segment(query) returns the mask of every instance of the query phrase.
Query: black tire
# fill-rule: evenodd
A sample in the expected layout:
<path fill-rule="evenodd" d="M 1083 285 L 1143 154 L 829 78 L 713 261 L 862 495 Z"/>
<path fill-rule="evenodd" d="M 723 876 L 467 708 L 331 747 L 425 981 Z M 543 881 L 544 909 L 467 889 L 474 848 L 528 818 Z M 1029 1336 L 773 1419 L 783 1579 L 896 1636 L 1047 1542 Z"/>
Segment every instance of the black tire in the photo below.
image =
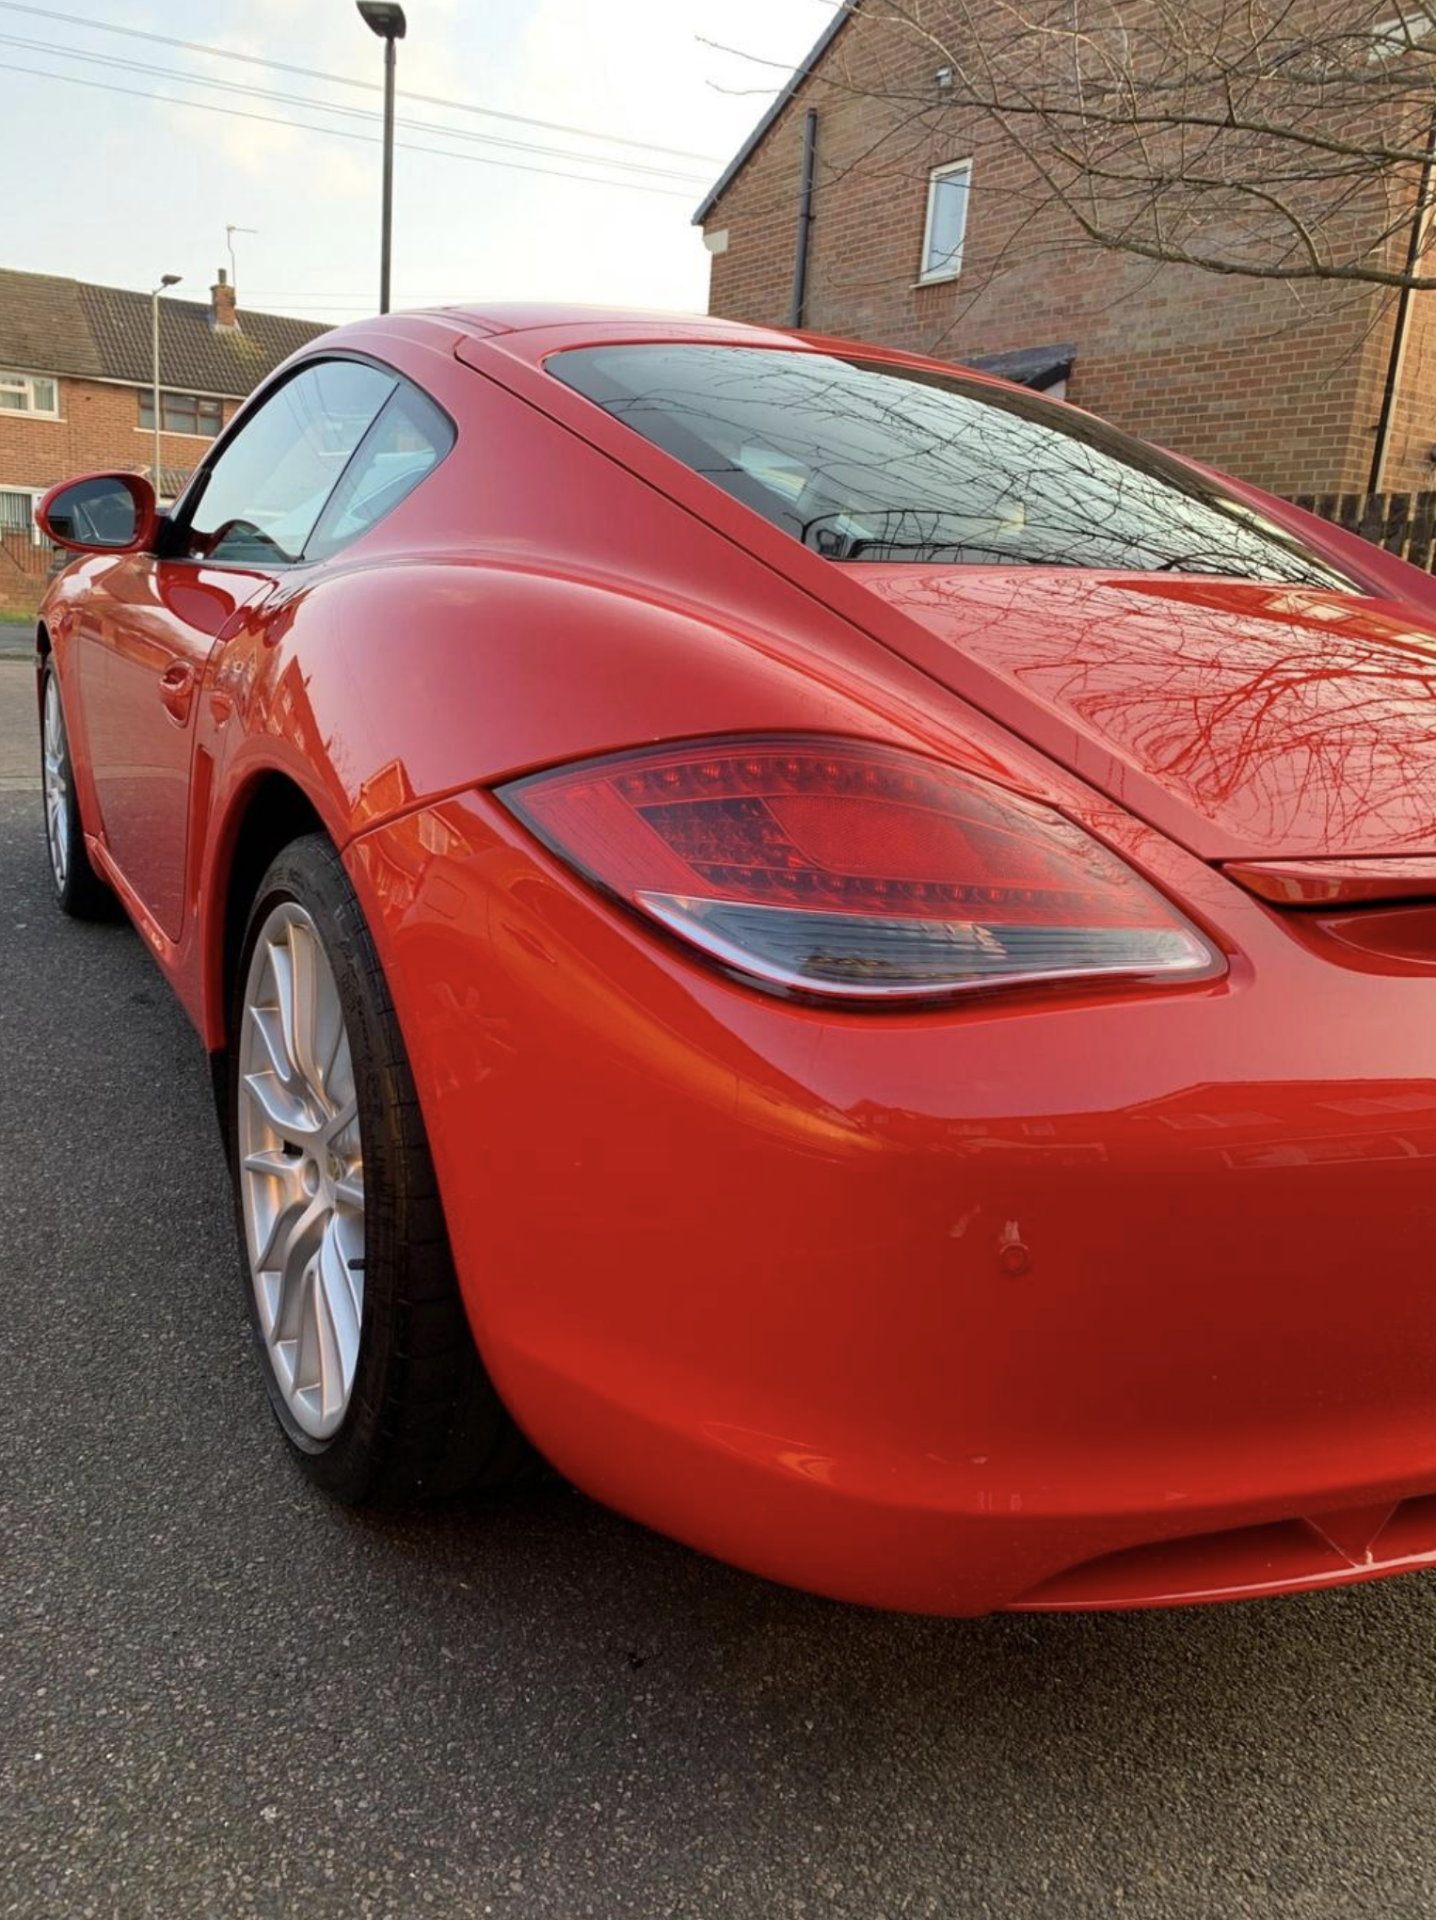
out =
<path fill-rule="evenodd" d="M 85 843 L 58 677 L 52 659 L 46 658 L 40 677 L 41 767 L 47 858 L 58 906 L 68 917 L 89 921 L 115 918 L 118 911 L 117 897 L 92 867 Z M 58 826 L 52 817 L 49 802 L 46 726 L 48 703 L 52 698 L 58 727 L 59 765 L 57 770 L 64 794 L 63 824 Z M 55 836 L 58 830 L 61 840 L 57 848 Z"/>
<path fill-rule="evenodd" d="M 370 932 L 339 857 L 327 837 L 314 833 L 288 845 L 269 866 L 250 911 L 231 1007 L 230 1152 L 244 1292 L 271 1404 L 293 1454 L 313 1483 L 343 1502 L 441 1498 L 501 1483 L 527 1460 L 526 1449 L 483 1369 L 462 1305 L 439 1193 L 407 1054 Z M 354 1068 L 364 1172 L 364 1286 L 357 1362 L 348 1407 L 333 1437 L 317 1441 L 299 1428 L 284 1398 L 261 1327 L 250 1267 L 241 1188 L 238 1107 L 244 1097 L 237 1044 L 250 965 L 260 929 L 283 902 L 296 902 L 313 920 L 337 985 Z"/>

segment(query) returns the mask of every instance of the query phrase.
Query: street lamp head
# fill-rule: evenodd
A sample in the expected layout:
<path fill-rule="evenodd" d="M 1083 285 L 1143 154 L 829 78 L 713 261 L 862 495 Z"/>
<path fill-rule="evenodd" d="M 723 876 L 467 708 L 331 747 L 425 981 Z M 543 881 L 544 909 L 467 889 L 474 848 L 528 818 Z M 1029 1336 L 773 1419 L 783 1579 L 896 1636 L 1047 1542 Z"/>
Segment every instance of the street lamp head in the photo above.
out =
<path fill-rule="evenodd" d="M 395 40 L 405 38 L 406 28 L 405 13 L 396 0 L 357 0 L 357 8 L 364 21 L 376 35 L 387 40 Z"/>
<path fill-rule="evenodd" d="M 162 289 L 167 288 L 180 283 L 182 276 L 175 274 L 166 274 L 161 277 L 160 285 Z"/>

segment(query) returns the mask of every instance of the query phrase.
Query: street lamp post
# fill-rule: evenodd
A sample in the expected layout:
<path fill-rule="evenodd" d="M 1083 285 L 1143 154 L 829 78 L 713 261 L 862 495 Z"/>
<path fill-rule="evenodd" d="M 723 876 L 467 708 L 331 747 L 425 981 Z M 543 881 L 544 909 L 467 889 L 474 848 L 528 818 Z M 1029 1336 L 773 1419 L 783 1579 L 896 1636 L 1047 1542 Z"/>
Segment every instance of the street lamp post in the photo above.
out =
<path fill-rule="evenodd" d="M 156 288 L 152 290 L 152 376 L 153 398 L 153 439 L 154 449 L 153 482 L 157 502 L 163 493 L 161 463 L 161 386 L 159 332 L 159 297 L 163 291 L 179 283 L 181 275 L 165 274 Z"/>
<path fill-rule="evenodd" d="M 403 8 L 393 0 L 357 0 L 357 8 L 366 25 L 385 42 L 384 112 L 383 133 L 381 265 L 380 313 L 388 313 L 390 309 L 393 164 L 395 98 L 396 42 L 406 35 L 406 22 Z"/>

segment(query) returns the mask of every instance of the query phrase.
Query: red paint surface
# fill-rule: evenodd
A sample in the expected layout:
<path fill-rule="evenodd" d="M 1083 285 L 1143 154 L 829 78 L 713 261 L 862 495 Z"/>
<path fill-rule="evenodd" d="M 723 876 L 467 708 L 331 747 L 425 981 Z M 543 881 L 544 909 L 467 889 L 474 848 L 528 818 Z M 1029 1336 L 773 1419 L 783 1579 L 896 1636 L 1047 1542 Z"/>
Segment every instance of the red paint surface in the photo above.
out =
<path fill-rule="evenodd" d="M 1433 851 L 1429 705 L 1436 632 L 1388 560 L 1370 598 L 1340 599 L 1205 581 L 829 566 L 545 375 L 543 351 L 602 337 L 663 337 L 673 325 L 541 314 L 387 319 L 325 337 L 388 360 L 443 403 L 460 425 L 451 457 L 376 529 L 330 562 L 275 576 L 133 556 L 77 562 L 46 601 L 91 843 L 206 1038 L 225 1044 L 221 936 L 233 845 L 261 782 L 290 780 L 341 846 L 378 942 L 416 1070 L 469 1312 L 485 1359 L 519 1421 L 579 1486 L 654 1525 L 771 1576 L 873 1604 L 970 1613 L 1005 1605 L 1148 1605 L 1359 1579 L 1436 1559 L 1436 1327 L 1429 1268 L 1436 1237 L 1436 1052 L 1428 916 L 1408 907 L 1372 940 L 1346 937 L 1363 916 L 1282 914 L 1208 863 Z M 667 739 L 767 732 L 833 733 L 924 753 L 1055 807 L 1101 838 L 1179 904 L 1226 956 L 1225 975 L 1185 986 L 1018 990 L 924 1013 L 802 1007 L 737 984 L 608 903 L 540 847 L 486 790 L 533 769 Z M 690 337 L 773 338 L 691 322 Z M 193 693 L 166 698 L 166 673 L 191 671 Z"/>

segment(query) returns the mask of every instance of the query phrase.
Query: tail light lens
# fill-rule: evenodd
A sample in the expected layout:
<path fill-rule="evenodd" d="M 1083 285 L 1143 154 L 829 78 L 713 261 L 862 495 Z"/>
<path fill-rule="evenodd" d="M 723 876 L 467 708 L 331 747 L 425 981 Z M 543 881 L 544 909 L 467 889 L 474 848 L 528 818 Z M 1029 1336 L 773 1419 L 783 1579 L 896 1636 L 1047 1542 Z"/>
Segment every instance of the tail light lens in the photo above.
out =
<path fill-rule="evenodd" d="M 849 740 L 755 738 L 699 741 L 588 761 L 522 779 L 499 788 L 499 797 L 545 844 L 586 877 L 727 967 L 773 987 L 851 999 L 931 998 L 982 988 L 1117 975 L 1190 980 L 1220 971 L 1219 957 L 1176 910 L 1106 848 L 1051 810 L 917 756 Z"/>

